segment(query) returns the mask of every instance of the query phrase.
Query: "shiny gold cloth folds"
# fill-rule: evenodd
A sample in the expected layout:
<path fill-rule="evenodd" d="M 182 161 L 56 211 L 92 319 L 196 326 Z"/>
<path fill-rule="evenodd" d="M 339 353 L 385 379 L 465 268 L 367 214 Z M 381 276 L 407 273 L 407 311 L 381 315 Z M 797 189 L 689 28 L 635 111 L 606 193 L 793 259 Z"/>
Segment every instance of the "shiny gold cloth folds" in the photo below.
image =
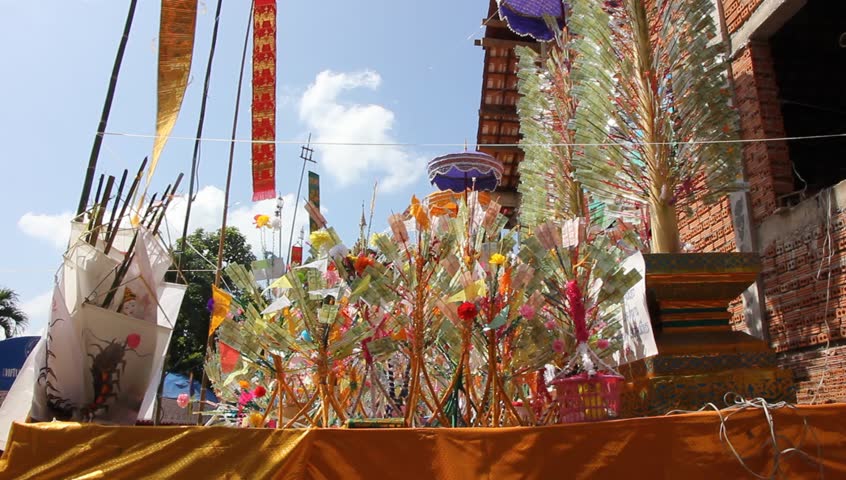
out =
<path fill-rule="evenodd" d="M 361 429 L 287 430 L 186 427 L 111 427 L 65 423 L 13 425 L 6 454 L 0 460 L 0 479 L 59 479 L 102 478 L 115 479 L 162 478 L 312 479 L 457 479 L 549 479 L 553 478 L 648 479 L 731 479 L 752 478 L 719 439 L 720 418 L 713 412 L 534 428 L 474 429 Z M 798 445 L 813 460 L 821 459 L 826 478 L 846 478 L 846 404 L 775 410 L 774 421 L 781 448 Z M 768 445 L 769 427 L 761 411 L 750 410 L 734 415 L 727 422 L 727 435 L 753 472 L 769 474 L 773 465 L 773 451 Z M 819 469 L 797 454 L 781 456 L 782 478 L 818 478 Z M 802 430 L 804 418 L 814 432 Z"/>
<path fill-rule="evenodd" d="M 147 179 L 148 184 L 156 168 L 160 155 L 176 122 L 183 100 L 189 77 L 192 61 L 196 26 L 197 0 L 162 0 L 159 40 L 158 81 L 158 95 L 156 132 Z"/>

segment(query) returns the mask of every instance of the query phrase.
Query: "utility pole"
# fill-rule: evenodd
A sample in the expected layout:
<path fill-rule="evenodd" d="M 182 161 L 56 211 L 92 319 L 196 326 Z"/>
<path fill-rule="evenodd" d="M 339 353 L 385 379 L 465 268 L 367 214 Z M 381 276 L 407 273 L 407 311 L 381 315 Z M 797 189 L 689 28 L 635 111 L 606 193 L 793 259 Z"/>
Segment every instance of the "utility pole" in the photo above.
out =
<path fill-rule="evenodd" d="M 310 132 L 306 145 L 301 147 L 300 157 L 303 161 L 302 165 L 301 174 L 299 180 L 297 194 L 294 205 L 294 209 L 288 247 L 288 263 L 290 266 L 293 244 L 293 238 L 298 207 L 303 179 L 307 162 L 315 163 L 317 162 L 312 159 L 314 151 L 310 146 L 311 134 Z"/>

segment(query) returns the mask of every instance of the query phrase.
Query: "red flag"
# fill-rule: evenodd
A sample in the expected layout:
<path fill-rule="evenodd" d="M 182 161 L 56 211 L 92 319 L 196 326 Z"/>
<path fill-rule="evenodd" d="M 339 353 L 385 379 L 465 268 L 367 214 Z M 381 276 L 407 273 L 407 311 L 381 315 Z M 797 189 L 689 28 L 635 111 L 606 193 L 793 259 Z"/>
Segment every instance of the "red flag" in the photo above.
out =
<path fill-rule="evenodd" d="M 275 143 L 276 117 L 276 0 L 256 0 L 253 18 L 254 25 L 252 99 L 252 155 L 253 201 L 270 199 L 276 197 L 275 184 L 275 169 L 276 147 Z"/>
<path fill-rule="evenodd" d="M 225 374 L 234 371 L 240 358 L 240 352 L 234 348 L 223 342 L 219 342 L 219 349 L 221 365 L 221 371 Z"/>
<path fill-rule="evenodd" d="M 291 258 L 289 263 L 293 265 L 293 264 L 300 265 L 302 264 L 302 260 L 303 250 L 302 246 L 293 246 L 291 253 Z"/>

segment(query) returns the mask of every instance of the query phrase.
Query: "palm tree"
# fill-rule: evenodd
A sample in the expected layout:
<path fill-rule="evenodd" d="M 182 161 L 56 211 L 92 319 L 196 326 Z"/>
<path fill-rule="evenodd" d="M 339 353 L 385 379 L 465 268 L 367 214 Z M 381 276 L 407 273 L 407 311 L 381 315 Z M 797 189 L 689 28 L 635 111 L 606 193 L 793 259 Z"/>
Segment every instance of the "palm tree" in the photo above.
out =
<path fill-rule="evenodd" d="M 0 326 L 3 330 L 7 339 L 21 333 L 27 324 L 27 316 L 18 306 L 18 296 L 13 290 L 5 288 L 0 288 Z"/>

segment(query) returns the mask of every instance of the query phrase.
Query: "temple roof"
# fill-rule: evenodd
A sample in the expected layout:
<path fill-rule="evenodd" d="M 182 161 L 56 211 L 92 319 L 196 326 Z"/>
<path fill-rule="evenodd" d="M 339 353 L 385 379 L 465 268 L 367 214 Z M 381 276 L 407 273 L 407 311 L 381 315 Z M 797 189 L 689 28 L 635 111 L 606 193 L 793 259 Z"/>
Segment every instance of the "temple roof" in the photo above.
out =
<path fill-rule="evenodd" d="M 490 0 L 485 29 L 484 37 L 475 43 L 485 50 L 483 76 L 477 136 L 477 144 L 484 145 L 478 149 L 499 159 L 503 165 L 503 176 L 497 192 L 516 192 L 519 178 L 517 170 L 517 166 L 524 156 L 523 151 L 516 144 L 520 141 L 519 122 L 516 107 L 519 96 L 517 88 L 517 57 L 513 47 L 520 45 L 540 48 L 538 43 L 530 38 L 520 36 L 509 29 L 506 23 L 499 18 L 496 1 Z"/>

